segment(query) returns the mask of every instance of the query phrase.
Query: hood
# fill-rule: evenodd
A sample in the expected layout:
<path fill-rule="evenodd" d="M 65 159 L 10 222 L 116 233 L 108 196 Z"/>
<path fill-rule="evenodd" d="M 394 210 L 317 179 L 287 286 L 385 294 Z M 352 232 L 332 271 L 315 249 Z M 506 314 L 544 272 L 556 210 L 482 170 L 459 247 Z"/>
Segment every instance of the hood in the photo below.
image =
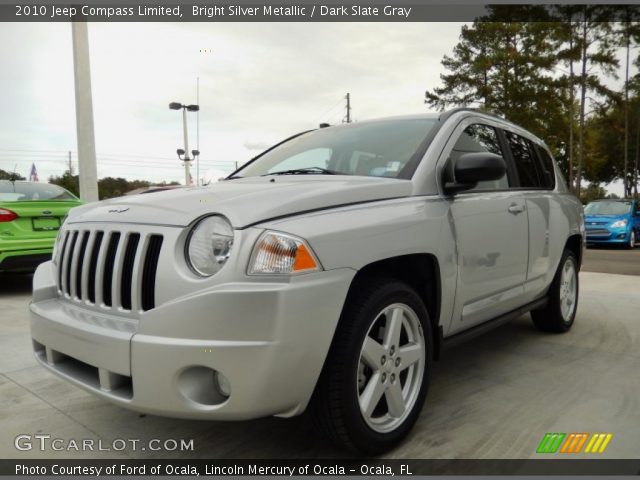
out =
<path fill-rule="evenodd" d="M 409 180 L 369 177 L 304 175 L 306 176 L 279 176 L 257 177 L 219 182 L 205 187 L 193 187 L 122 197 L 85 205 L 72 210 L 69 215 L 68 223 L 90 222 L 104 222 L 158 224 L 177 226 L 185 226 L 201 216 L 214 213 L 225 215 L 235 228 L 241 228 L 273 218 L 294 215 L 298 213 L 356 203 L 409 196 L 412 192 L 412 184 Z"/>
<path fill-rule="evenodd" d="M 629 218 L 630 214 L 613 215 L 603 214 L 599 214 L 595 215 L 591 214 L 592 215 L 585 215 L 585 223 L 593 222 L 606 223 L 611 223 L 620 220 Z"/>

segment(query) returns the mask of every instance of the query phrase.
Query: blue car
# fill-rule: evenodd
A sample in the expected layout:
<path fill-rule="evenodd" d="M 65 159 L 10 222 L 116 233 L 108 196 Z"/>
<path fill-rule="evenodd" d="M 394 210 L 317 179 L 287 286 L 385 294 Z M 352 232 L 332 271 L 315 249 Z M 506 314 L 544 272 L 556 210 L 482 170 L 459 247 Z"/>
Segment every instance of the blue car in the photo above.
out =
<path fill-rule="evenodd" d="M 621 245 L 631 249 L 635 247 L 636 241 L 640 235 L 640 204 L 639 200 L 625 199 L 616 200 L 612 199 L 592 201 L 584 208 L 587 244 L 610 244 Z"/>

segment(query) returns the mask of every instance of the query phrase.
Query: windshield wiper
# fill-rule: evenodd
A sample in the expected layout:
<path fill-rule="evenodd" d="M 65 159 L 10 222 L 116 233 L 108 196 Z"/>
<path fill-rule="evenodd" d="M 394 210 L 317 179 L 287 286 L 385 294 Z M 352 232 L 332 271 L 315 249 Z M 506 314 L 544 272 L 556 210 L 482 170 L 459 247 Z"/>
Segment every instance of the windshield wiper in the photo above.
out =
<path fill-rule="evenodd" d="M 271 172 L 262 176 L 275 175 L 286 175 L 309 174 L 318 174 L 335 175 L 344 174 L 344 173 L 320 167 L 307 167 L 303 168 L 293 169 Z"/>

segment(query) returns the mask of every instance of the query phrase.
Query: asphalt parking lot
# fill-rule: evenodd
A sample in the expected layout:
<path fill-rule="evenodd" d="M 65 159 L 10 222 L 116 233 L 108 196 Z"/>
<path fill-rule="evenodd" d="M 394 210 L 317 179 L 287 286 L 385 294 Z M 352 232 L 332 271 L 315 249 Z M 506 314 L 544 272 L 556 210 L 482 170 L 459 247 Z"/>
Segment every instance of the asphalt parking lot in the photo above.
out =
<path fill-rule="evenodd" d="M 640 458 L 640 380 L 640 277 L 586 270 L 609 270 L 624 267 L 625 271 L 640 273 L 640 249 L 629 253 L 619 250 L 588 250 L 581 278 L 581 296 L 575 327 L 565 335 L 544 334 L 534 330 L 528 315 L 475 340 L 447 351 L 436 365 L 431 390 L 421 417 L 408 441 L 386 456 L 396 458 L 536 458 L 535 449 L 546 432 L 609 432 L 614 434 L 608 448 L 599 458 Z M 138 414 L 115 407 L 55 377 L 36 364 L 32 354 L 28 321 L 31 276 L 0 274 L 0 458 L 162 458 L 320 458 L 349 456 L 332 448 L 314 433 L 310 420 L 304 416 L 291 419 L 270 418 L 254 421 L 230 423 L 176 420 Z M 114 439 L 141 439 L 140 446 L 152 439 L 193 439 L 194 451 L 168 452 L 143 450 L 76 452 L 40 450 L 17 451 L 13 440 L 20 434 L 45 434 L 68 440 L 92 439 L 110 447 Z"/>
<path fill-rule="evenodd" d="M 604 247 L 598 246 L 596 247 L 591 247 L 587 249 L 584 257 L 583 270 L 585 271 L 631 275 L 640 275 L 640 247 L 633 250 L 629 250 L 613 247 Z"/>

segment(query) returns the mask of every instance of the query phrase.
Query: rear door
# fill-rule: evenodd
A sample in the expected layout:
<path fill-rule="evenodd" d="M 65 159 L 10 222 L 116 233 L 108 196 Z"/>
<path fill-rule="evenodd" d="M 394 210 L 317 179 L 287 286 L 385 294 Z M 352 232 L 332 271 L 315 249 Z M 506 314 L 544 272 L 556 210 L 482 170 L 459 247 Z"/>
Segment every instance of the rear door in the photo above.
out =
<path fill-rule="evenodd" d="M 505 136 L 511 154 L 518 179 L 518 185 L 526 205 L 528 225 L 528 241 L 529 247 L 525 288 L 525 302 L 533 301 L 542 295 L 552 280 L 563 249 L 566 238 L 562 238 L 568 230 L 567 217 L 562 210 L 562 205 L 554 191 L 556 182 L 554 162 L 546 148 L 517 133 L 506 131 Z"/>
<path fill-rule="evenodd" d="M 500 180 L 480 183 L 474 189 L 458 193 L 451 198 L 450 212 L 456 238 L 457 250 L 458 278 L 451 334 L 513 310 L 522 304 L 528 259 L 528 226 L 525 202 L 520 191 L 516 190 L 514 173 L 511 168 Z M 504 156 L 506 163 L 510 161 L 501 132 L 496 126 L 483 122 L 471 123 L 468 119 L 463 121 L 454 133 L 455 142 L 450 151 L 448 161 L 455 162 L 463 153 L 485 151 Z"/>

